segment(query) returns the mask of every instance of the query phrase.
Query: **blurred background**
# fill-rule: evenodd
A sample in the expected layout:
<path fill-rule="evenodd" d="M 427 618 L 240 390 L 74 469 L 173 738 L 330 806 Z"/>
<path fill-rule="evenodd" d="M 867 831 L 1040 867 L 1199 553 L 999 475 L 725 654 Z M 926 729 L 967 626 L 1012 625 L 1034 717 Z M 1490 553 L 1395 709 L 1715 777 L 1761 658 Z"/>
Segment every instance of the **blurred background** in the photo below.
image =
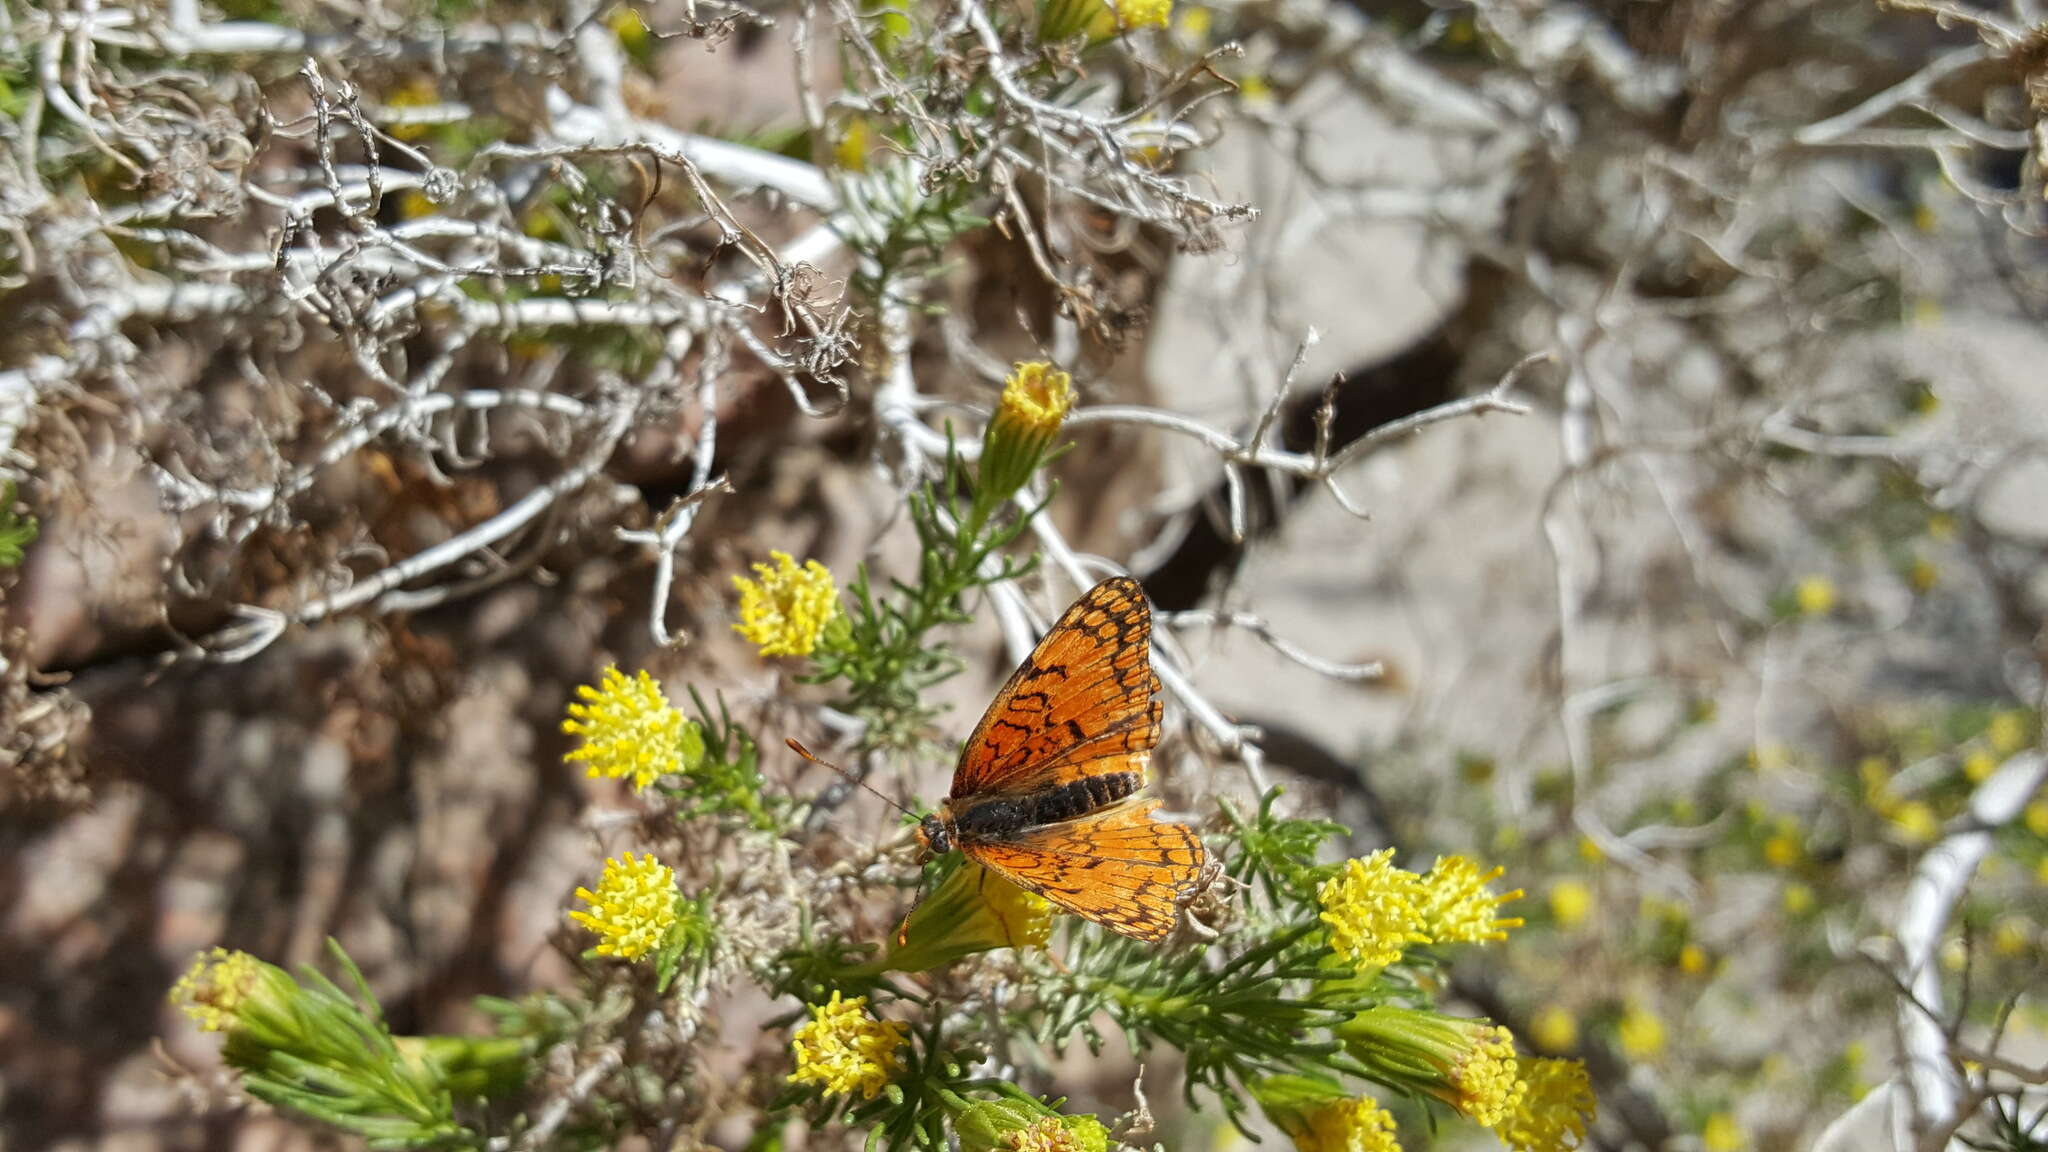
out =
<path fill-rule="evenodd" d="M 817 694 L 735 635 L 732 576 L 777 548 L 840 573 L 915 569 L 903 494 L 986 414 L 1013 360 L 1053 360 L 1080 391 L 1033 575 L 961 629 L 934 746 L 960 740 L 1029 635 L 1107 564 L 1139 576 L 1162 616 L 1175 808 L 1201 817 L 1279 783 L 1288 810 L 1345 824 L 1349 852 L 1464 853 L 1505 867 L 1527 927 L 1452 971 L 1445 996 L 1511 1026 L 1531 1051 L 1585 1058 L 1601 1103 L 1596 1148 L 2042 1148 L 2048 1039 L 2048 808 L 2040 743 L 2048 612 L 2048 27 L 2034 2 L 1780 0 L 927 4 L 560 0 L 7 0 L 0 19 L 0 447 L 0 1141 L 13 1148 L 354 1147 L 234 1098 L 216 1052 L 164 999 L 194 953 L 219 943 L 292 965 L 341 940 L 402 1032 L 480 1029 L 472 998 L 570 986 L 580 975 L 561 909 L 607 854 L 637 845 L 634 796 L 564 762 L 563 705 L 610 662 L 721 696 L 760 739 L 769 790 L 815 800 L 835 785 L 779 746 L 832 731 Z M 780 1076 L 787 1053 L 760 991 L 711 1002 L 719 1040 L 694 1074 L 722 1086 Z M 1056 1087 L 1083 1108 L 1125 1110 L 1136 1066 L 1115 1046 L 1062 1062 Z M 870 797 L 834 795 L 797 850 L 833 858 L 886 822 Z M 1183 1105 L 1155 1060 L 1152 1099 L 1170 1146 L 1236 1148 L 1245 1138 Z M 761 1146 L 710 1088 L 685 1145 Z M 907 795 L 937 800 L 951 771 L 946 754 L 888 762 Z M 1404 1128 L 1407 1147 L 1491 1147 L 1484 1132 Z"/>

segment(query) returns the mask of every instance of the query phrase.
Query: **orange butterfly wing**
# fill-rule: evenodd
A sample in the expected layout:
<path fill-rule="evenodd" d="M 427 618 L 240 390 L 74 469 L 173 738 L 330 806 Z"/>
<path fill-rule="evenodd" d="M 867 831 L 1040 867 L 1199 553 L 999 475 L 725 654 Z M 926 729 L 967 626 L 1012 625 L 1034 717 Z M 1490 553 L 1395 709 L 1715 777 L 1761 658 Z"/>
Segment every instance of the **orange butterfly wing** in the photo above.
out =
<path fill-rule="evenodd" d="M 1158 741 L 1162 705 L 1155 699 L 1160 683 L 1149 662 L 1150 613 L 1141 586 L 1132 578 L 1118 576 L 1100 582 L 1074 603 L 1000 690 L 965 745 L 950 790 L 955 800 L 995 793 L 1032 793 L 1105 772 L 1136 771 L 1142 780 L 1149 753 Z"/>
<path fill-rule="evenodd" d="M 982 865 L 1059 906 L 1124 935 L 1148 942 L 1162 941 L 1175 925 L 1179 908 L 1200 890 L 1207 864 L 1206 850 L 1191 829 L 1151 818 L 1157 803 L 1115 805 L 1073 821 L 1036 826 L 1003 841 L 961 844 L 963 852 Z"/>

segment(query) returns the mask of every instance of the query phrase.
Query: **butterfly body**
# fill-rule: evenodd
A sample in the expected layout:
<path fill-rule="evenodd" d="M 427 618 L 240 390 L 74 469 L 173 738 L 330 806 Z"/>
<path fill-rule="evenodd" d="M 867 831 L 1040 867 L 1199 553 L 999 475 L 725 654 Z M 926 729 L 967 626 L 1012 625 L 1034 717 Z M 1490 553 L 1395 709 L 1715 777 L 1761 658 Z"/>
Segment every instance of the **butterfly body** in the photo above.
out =
<path fill-rule="evenodd" d="M 1126 771 L 1086 777 L 1036 793 L 980 800 L 956 812 L 953 800 L 942 801 L 940 813 L 921 822 L 920 835 L 929 849 L 942 854 L 958 844 L 964 851 L 969 845 L 1000 844 L 1011 840 L 1032 827 L 1080 819 L 1130 797 L 1144 784 L 1140 772 Z"/>
<path fill-rule="evenodd" d="M 964 747 L 949 796 L 919 827 L 919 838 L 935 854 L 956 849 L 1015 884 L 1119 933 L 1152 942 L 1165 938 L 1177 920 L 1179 908 L 1200 891 L 1207 874 L 1207 852 L 1188 826 L 1152 819 L 1157 804 L 1137 798 L 1162 717 L 1158 681 L 1149 664 L 1149 610 L 1139 585 L 1128 577 L 1114 577 L 1091 588 L 1066 612 L 1002 688 Z"/>

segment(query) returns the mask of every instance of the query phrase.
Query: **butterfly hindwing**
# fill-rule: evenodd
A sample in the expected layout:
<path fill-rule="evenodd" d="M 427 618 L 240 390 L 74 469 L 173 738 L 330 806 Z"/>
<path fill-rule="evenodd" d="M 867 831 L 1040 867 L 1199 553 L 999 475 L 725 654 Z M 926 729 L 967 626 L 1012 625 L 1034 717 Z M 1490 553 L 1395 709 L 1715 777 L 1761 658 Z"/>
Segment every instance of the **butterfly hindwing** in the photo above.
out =
<path fill-rule="evenodd" d="M 951 787 L 952 798 L 1042 791 L 1108 770 L 1144 772 L 1145 763 L 1158 738 L 1162 706 L 1155 698 L 1160 686 L 1149 659 L 1150 614 L 1142 589 L 1134 579 L 1118 576 L 1100 582 L 1074 603 L 1000 690 L 965 745 Z"/>
<path fill-rule="evenodd" d="M 1124 935 L 1152 943 L 1162 939 L 1174 928 L 1179 908 L 1199 890 L 1207 867 L 1206 850 L 1187 826 L 1155 820 L 1151 814 L 1157 803 L 1117 805 L 1072 821 L 1035 826 L 999 841 L 962 843 L 961 848 L 977 862 L 1059 906 Z"/>

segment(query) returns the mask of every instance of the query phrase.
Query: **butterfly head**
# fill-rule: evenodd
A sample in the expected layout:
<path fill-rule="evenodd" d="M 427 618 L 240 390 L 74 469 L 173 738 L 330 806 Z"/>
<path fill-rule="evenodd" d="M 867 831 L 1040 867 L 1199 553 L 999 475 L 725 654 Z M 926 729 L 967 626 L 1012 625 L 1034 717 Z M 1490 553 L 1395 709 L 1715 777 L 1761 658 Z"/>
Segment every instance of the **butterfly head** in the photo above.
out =
<path fill-rule="evenodd" d="M 945 821 L 939 815 L 931 815 L 923 818 L 917 830 L 918 838 L 928 850 L 937 855 L 944 855 L 953 849 L 951 835 Z"/>

